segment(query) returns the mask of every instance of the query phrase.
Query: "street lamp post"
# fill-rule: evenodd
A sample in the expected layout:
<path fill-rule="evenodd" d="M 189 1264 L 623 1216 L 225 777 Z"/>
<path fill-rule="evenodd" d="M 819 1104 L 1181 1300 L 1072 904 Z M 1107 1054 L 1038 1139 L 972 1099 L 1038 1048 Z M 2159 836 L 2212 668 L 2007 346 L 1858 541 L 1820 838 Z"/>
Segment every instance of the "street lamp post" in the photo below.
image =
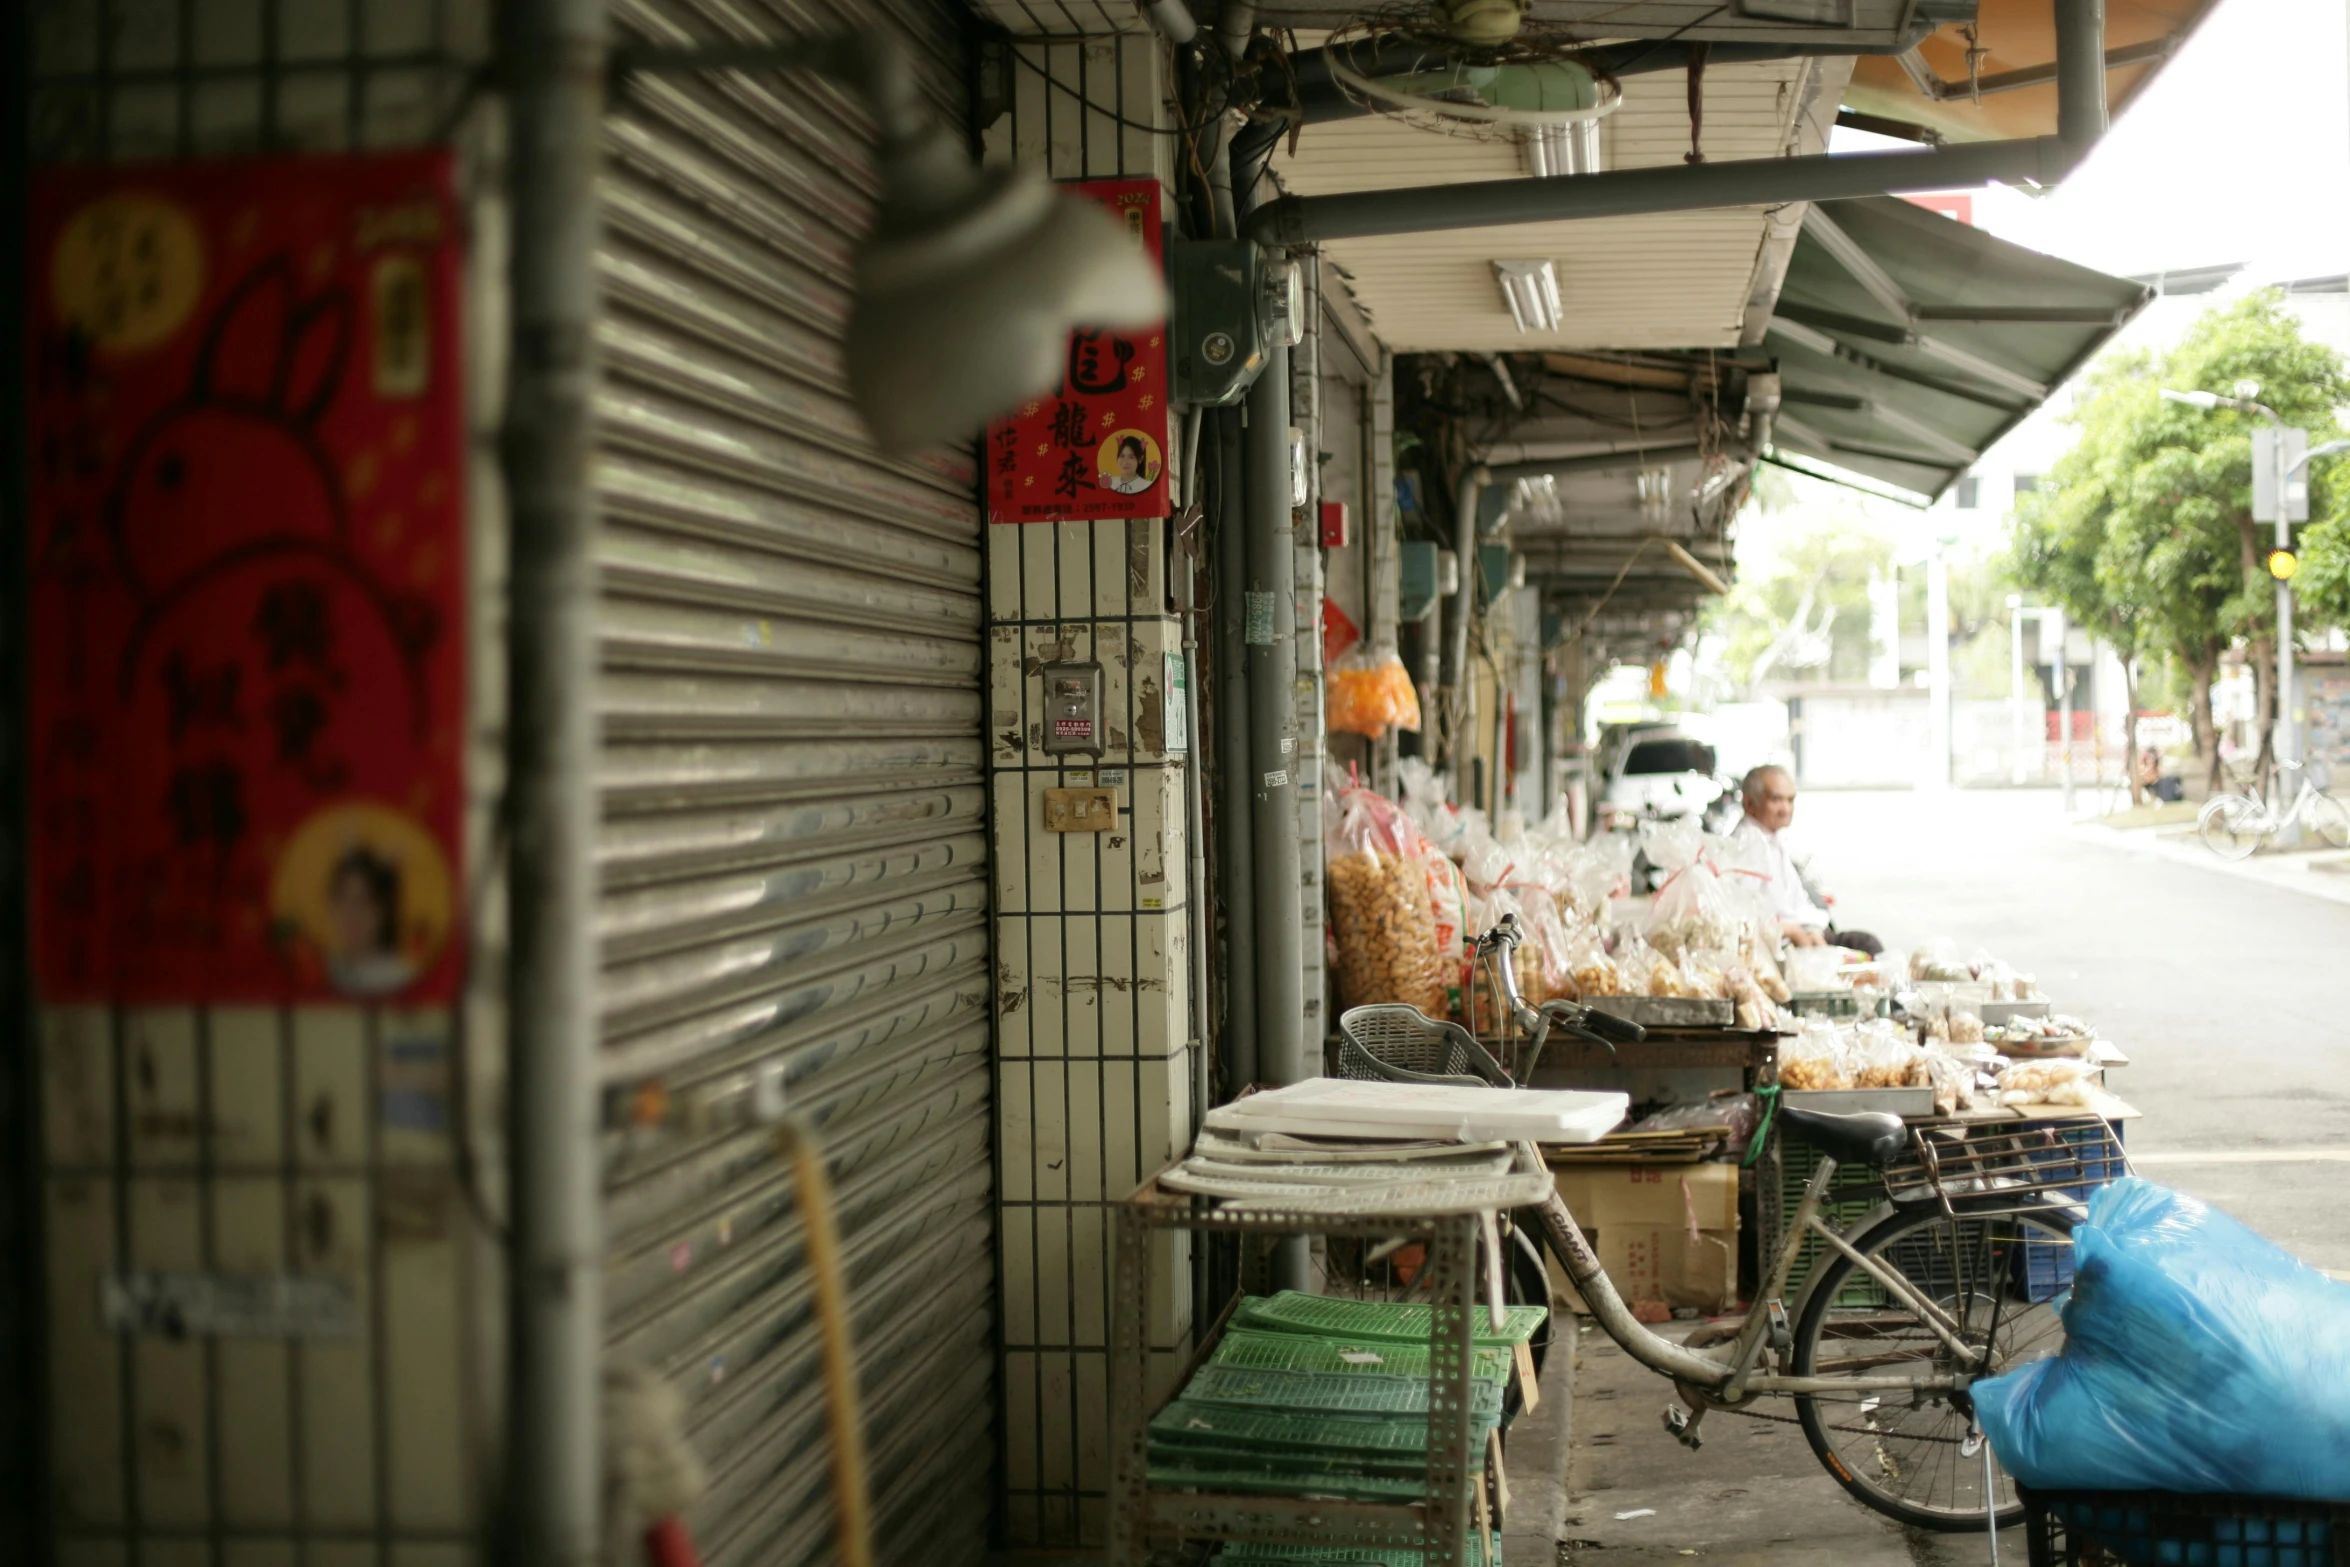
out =
<path fill-rule="evenodd" d="M 2273 431 L 2269 445 L 2270 481 L 2265 498 L 2256 473 L 2254 519 L 2259 522 L 2263 499 L 2273 512 L 2277 556 L 2290 560 L 2292 512 L 2289 490 L 2292 475 L 2318 457 L 2350 450 L 2350 441 L 2330 441 L 2295 457 L 2288 454 L 2287 426 L 2275 409 L 2256 401 L 2257 383 L 2239 382 L 2233 398 L 2206 391 L 2160 390 L 2163 400 L 2207 410 L 2225 408 L 2263 415 Z M 2277 652 L 2276 681 L 2276 716 L 2272 732 L 2272 749 L 2279 762 L 2299 760 L 2294 714 L 2295 669 L 2292 592 L 2288 572 L 2271 567 L 2276 581 Z M 2298 824 L 2287 826 L 2278 838 L 2282 848 L 2298 846 Z"/>

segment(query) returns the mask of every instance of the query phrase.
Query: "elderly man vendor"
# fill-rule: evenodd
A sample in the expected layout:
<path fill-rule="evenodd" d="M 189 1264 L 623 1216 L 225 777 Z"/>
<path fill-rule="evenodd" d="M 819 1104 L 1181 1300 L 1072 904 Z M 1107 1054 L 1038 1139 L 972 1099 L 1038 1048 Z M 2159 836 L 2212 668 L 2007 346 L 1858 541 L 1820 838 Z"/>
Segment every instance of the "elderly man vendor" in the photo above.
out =
<path fill-rule="evenodd" d="M 1743 819 L 1733 833 L 1734 839 L 1759 843 L 1771 901 L 1787 941 L 1798 946 L 1838 945 L 1876 954 L 1882 945 L 1867 933 L 1837 929 L 1827 908 L 1805 879 L 1783 840 L 1782 831 L 1792 823 L 1797 787 L 1786 768 L 1766 764 L 1748 771 L 1742 782 Z"/>

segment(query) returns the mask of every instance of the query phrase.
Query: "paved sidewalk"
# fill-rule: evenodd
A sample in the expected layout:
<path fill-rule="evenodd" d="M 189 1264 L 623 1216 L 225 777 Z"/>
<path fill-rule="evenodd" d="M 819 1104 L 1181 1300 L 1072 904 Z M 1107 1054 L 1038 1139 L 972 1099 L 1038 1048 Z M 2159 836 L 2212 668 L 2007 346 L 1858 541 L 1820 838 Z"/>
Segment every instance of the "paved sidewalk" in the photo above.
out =
<path fill-rule="evenodd" d="M 2350 851 L 2333 850 L 2261 852 L 2242 862 L 2228 862 L 2204 847 L 2192 829 L 2173 826 L 2117 829 L 2086 820 L 2072 823 L 2071 834 L 2081 841 L 2268 885 L 2301 894 L 2350 905 Z"/>

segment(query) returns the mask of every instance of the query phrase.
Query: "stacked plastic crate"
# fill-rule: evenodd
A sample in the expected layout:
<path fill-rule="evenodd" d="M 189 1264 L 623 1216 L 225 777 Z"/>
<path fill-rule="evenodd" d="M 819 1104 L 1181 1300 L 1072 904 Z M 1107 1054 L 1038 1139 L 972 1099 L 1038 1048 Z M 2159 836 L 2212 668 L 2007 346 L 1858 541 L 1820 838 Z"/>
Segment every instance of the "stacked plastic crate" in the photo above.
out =
<path fill-rule="evenodd" d="M 1285 1294 L 1243 1299 L 1212 1353 L 1149 1426 L 1149 1479 L 1155 1488 L 1390 1502 L 1417 1501 L 1426 1492 L 1430 1311 L 1428 1306 Z M 1521 1351 L 1547 1318 L 1545 1307 L 1513 1306 L 1496 1328 L 1482 1312 L 1477 1320 L 1471 1413 L 1477 1441 L 1484 1445 L 1502 1421 L 1507 1390 Z M 1218 1559 L 1227 1564 L 1321 1560 L 1311 1548 L 1232 1543 Z M 1344 1552 L 1349 1563 L 1417 1563 L 1417 1552 Z"/>

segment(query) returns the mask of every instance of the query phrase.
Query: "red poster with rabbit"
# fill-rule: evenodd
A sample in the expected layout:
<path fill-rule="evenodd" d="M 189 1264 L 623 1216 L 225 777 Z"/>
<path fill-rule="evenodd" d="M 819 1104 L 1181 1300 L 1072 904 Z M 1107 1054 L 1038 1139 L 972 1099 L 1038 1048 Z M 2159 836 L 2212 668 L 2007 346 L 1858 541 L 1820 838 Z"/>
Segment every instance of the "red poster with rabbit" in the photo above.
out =
<path fill-rule="evenodd" d="M 35 966 L 43 1000 L 146 1003 L 445 1000 L 456 991 L 462 809 L 465 441 L 459 381 L 459 240 L 448 158 L 436 153 L 48 171 L 35 188 L 31 257 L 31 723 Z"/>

